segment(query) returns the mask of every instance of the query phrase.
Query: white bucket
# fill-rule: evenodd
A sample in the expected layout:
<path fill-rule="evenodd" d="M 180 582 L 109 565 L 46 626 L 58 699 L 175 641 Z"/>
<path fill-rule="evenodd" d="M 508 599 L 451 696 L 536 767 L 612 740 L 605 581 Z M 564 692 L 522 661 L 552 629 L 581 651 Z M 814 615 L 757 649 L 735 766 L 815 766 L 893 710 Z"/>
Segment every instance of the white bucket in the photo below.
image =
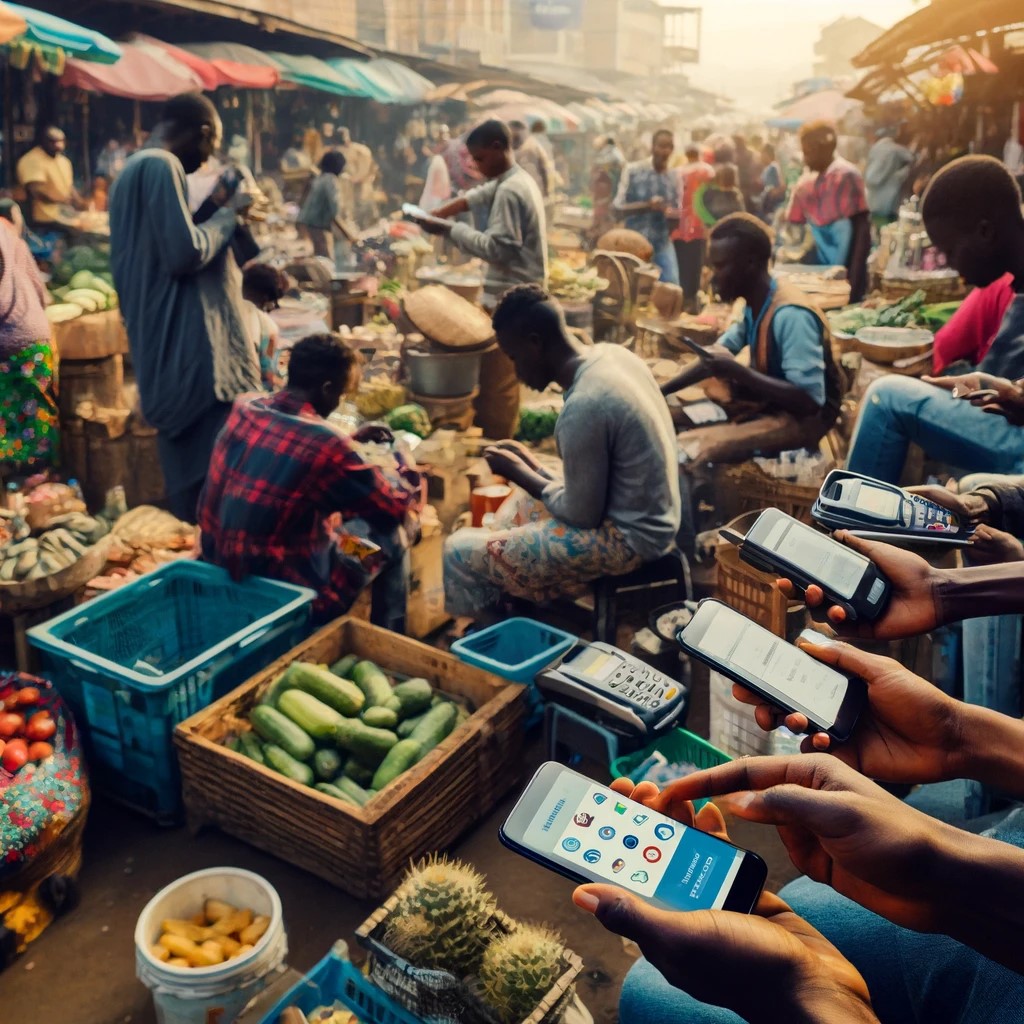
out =
<path fill-rule="evenodd" d="M 135 933 L 137 977 L 152 991 L 158 1024 L 230 1024 L 252 997 L 264 988 L 270 974 L 280 968 L 288 951 L 280 899 L 273 887 L 261 877 L 251 872 L 231 867 L 217 867 L 194 872 L 171 883 L 150 900 L 139 917 Z M 150 950 L 160 937 L 161 922 L 168 918 L 188 919 L 201 910 L 207 898 L 214 898 L 271 918 L 268 929 L 253 950 L 243 957 L 210 967 L 196 968 L 173 967 L 155 958 Z"/>

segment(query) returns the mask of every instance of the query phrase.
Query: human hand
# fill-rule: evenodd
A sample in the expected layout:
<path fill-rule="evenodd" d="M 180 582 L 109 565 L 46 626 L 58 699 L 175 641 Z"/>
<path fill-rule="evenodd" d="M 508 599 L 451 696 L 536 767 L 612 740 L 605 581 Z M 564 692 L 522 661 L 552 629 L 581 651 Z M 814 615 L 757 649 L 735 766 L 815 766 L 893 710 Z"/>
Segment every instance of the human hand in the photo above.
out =
<path fill-rule="evenodd" d="M 387 426 L 377 423 L 370 423 L 362 425 L 352 436 L 357 442 L 364 443 L 389 444 L 394 443 L 394 434 Z"/>
<path fill-rule="evenodd" d="M 930 783 L 963 777 L 965 752 L 963 705 L 894 660 L 861 651 L 854 647 L 822 637 L 819 643 L 799 642 L 799 646 L 817 660 L 864 680 L 867 685 L 867 703 L 848 741 L 838 744 L 825 732 L 805 736 L 801 748 L 806 753 L 830 751 L 834 756 L 867 777 L 888 782 Z M 758 695 L 736 683 L 732 690 L 734 698 L 755 708 L 755 717 L 760 727 L 768 732 L 782 724 L 796 734 L 806 733 L 810 722 L 803 713 L 784 713 Z"/>
<path fill-rule="evenodd" d="M 666 201 L 664 197 L 660 196 L 654 196 L 649 202 L 649 208 L 655 212 L 659 212 L 665 209 L 666 205 Z"/>
<path fill-rule="evenodd" d="M 732 353 L 721 344 L 716 343 L 704 348 L 703 353 L 698 357 L 702 363 L 713 375 L 723 379 L 730 379 L 741 366 Z"/>
<path fill-rule="evenodd" d="M 965 552 L 967 559 L 973 565 L 993 565 L 1024 561 L 1024 546 L 1018 538 L 1010 534 L 982 523 L 977 527 Z"/>
<path fill-rule="evenodd" d="M 572 897 L 580 908 L 594 914 L 606 929 L 637 942 L 647 959 L 675 986 L 706 1002 L 728 1006 L 750 1022 L 778 1020 L 784 1007 L 786 1019 L 829 1019 L 816 1013 L 818 1007 L 837 1019 L 874 1021 L 866 985 L 853 966 L 830 943 L 775 895 L 764 892 L 753 915 L 721 911 L 672 912 L 658 909 L 616 886 L 590 884 L 579 887 Z M 696 817 L 696 827 L 729 841 L 724 820 L 714 804 L 707 804 Z M 656 798 L 658 788 L 648 782 L 635 788 L 628 779 L 619 779 L 610 788 L 624 796 Z M 744 986 L 735 986 L 736 976 L 744 977 Z"/>
<path fill-rule="evenodd" d="M 225 207 L 232 210 L 237 214 L 241 216 L 245 215 L 254 204 L 255 198 L 251 192 L 240 188 L 231 196 L 226 200 Z"/>
<path fill-rule="evenodd" d="M 816 585 L 810 585 L 802 596 L 813 617 L 819 621 L 827 621 L 843 636 L 882 640 L 899 639 L 920 635 L 940 625 L 938 607 L 933 593 L 945 574 L 914 553 L 891 545 L 856 537 L 846 531 L 839 531 L 833 535 L 840 542 L 871 559 L 887 578 L 891 586 L 889 601 L 882 616 L 873 622 L 847 622 L 845 610 L 838 606 L 824 609 L 824 592 Z M 776 585 L 790 599 L 799 599 L 799 591 L 791 581 L 781 578 Z"/>
<path fill-rule="evenodd" d="M 528 465 L 518 453 L 512 450 L 491 446 L 484 450 L 483 456 L 489 467 L 493 473 L 508 480 L 515 481 L 524 471 L 529 469 Z"/>
<path fill-rule="evenodd" d="M 491 448 L 498 451 L 503 451 L 517 456 L 528 466 L 536 472 L 544 472 L 543 468 L 540 464 L 531 450 L 524 444 L 515 440 L 509 439 L 496 442 Z"/>
<path fill-rule="evenodd" d="M 427 233 L 433 235 L 441 236 L 449 234 L 453 223 L 432 218 L 426 219 L 422 219 L 413 217 L 412 220 L 419 225 L 422 230 Z"/>
<path fill-rule="evenodd" d="M 953 397 L 966 399 L 986 413 L 1000 415 L 1016 426 L 1024 426 L 1024 389 L 1020 381 L 1015 382 L 986 373 L 973 373 L 968 375 L 933 378 L 923 378 L 928 382 L 951 390 Z"/>
<path fill-rule="evenodd" d="M 937 504 L 956 515 L 963 524 L 976 524 L 984 521 L 989 511 L 988 503 L 980 496 L 971 492 L 960 494 L 938 485 L 920 485 L 906 488 L 909 493 L 915 494 Z"/>

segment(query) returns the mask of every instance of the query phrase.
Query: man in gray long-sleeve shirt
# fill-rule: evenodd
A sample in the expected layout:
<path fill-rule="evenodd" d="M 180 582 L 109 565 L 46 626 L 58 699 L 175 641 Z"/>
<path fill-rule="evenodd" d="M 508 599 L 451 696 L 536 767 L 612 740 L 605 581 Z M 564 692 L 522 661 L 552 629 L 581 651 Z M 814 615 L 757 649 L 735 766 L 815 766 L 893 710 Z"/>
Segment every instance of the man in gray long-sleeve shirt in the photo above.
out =
<path fill-rule="evenodd" d="M 515 161 L 510 130 L 503 122 L 490 119 L 476 128 L 467 136 L 467 148 L 487 182 L 434 211 L 431 221 L 420 221 L 426 231 L 447 235 L 460 250 L 487 262 L 483 305 L 492 312 L 506 289 L 522 283 L 546 284 L 548 269 L 545 213 L 542 195 L 533 179 Z M 500 439 L 513 435 L 519 410 L 519 387 L 510 361 L 498 349 L 486 356 L 482 368 L 476 420 L 489 438 Z M 481 232 L 468 224 L 442 220 L 468 211 L 487 209 L 487 225 Z"/>
<path fill-rule="evenodd" d="M 493 530 L 463 529 L 446 542 L 444 563 L 447 604 L 453 615 L 470 615 L 497 604 L 503 595 L 537 601 L 571 593 L 596 577 L 626 573 L 663 554 L 674 542 L 681 516 L 676 443 L 672 422 L 655 380 L 641 359 L 615 345 L 586 346 L 569 333 L 558 304 L 538 286 L 519 286 L 506 293 L 493 318 L 500 346 L 513 362 L 520 381 L 540 391 L 554 381 L 562 386 L 566 398 L 554 432 L 563 464 L 559 473 L 540 465 L 525 447 L 506 441 L 484 452 L 490 468 L 519 488 L 497 513 Z"/>
<path fill-rule="evenodd" d="M 130 157 L 112 192 L 110 209 L 112 269 L 131 348 L 143 415 L 158 432 L 158 446 L 170 507 L 182 520 L 193 521 L 215 440 L 238 394 L 260 390 L 259 358 L 247 335 L 242 307 L 241 274 L 228 246 L 250 197 L 239 194 L 201 226 L 194 225 L 188 206 L 186 176 L 206 162 L 219 145 L 221 122 L 210 100 L 195 93 L 171 99 L 154 134 L 157 144 Z"/>

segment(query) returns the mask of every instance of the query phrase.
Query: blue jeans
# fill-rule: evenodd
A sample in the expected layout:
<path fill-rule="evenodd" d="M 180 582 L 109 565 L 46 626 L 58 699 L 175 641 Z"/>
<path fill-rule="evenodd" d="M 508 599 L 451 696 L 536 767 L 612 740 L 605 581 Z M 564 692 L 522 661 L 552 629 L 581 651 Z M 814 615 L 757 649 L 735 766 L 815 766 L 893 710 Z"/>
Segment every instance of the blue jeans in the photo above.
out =
<path fill-rule="evenodd" d="M 954 399 L 948 392 L 914 378 L 891 375 L 875 381 L 865 395 L 847 463 L 848 470 L 898 484 L 911 442 L 918 444 L 929 457 L 971 472 L 1016 473 L 1024 472 L 1024 429 L 1012 426 L 1002 417 L 981 412 L 966 401 Z"/>
<path fill-rule="evenodd" d="M 651 260 L 661 271 L 660 281 L 671 284 L 679 285 L 679 269 L 677 257 L 673 242 L 668 240 L 659 246 L 655 247 Z"/>
<path fill-rule="evenodd" d="M 1024 1019 L 1024 977 L 945 936 L 913 932 L 890 923 L 825 886 L 801 877 L 783 889 L 779 895 L 841 950 L 863 975 L 870 991 L 875 1012 L 883 1024 L 914 1024 L 937 1021 L 947 1024 L 997 1024 Z M 729 1010 L 704 1004 L 670 985 L 646 960 L 639 960 L 630 971 L 623 984 L 620 1002 L 620 1020 L 632 1024 L 742 1024 L 742 1019 Z M 1024 848 L 1024 831 L 1015 814 L 993 831 L 998 838 Z"/>

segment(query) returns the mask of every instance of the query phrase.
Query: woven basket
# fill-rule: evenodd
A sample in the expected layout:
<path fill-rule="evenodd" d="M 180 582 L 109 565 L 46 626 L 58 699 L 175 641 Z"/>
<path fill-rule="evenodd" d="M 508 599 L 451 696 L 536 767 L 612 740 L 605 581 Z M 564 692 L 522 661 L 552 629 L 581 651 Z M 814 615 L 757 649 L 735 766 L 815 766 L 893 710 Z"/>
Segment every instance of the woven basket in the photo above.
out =
<path fill-rule="evenodd" d="M 446 971 L 418 969 L 386 947 L 383 941 L 388 919 L 397 906 L 397 896 L 393 895 L 356 930 L 356 938 L 370 953 L 369 978 L 401 1005 L 417 1016 L 434 1024 L 502 1024 L 500 1018 L 479 996 L 473 987 Z M 582 959 L 567 948 L 564 954 L 564 971 L 556 983 L 522 1024 L 558 1024 L 575 995 L 575 980 L 583 969 Z M 491 920 L 495 930 L 505 935 L 515 931 L 517 924 L 499 910 Z"/>
<path fill-rule="evenodd" d="M 926 297 L 925 302 L 929 304 L 963 299 L 966 295 L 966 286 L 961 278 L 945 276 L 932 279 L 911 279 L 893 278 L 882 276 L 879 282 L 883 297 L 889 302 L 896 302 L 919 290 L 924 292 Z"/>
<path fill-rule="evenodd" d="M 36 580 L 0 583 L 0 613 L 10 615 L 45 607 L 73 594 L 101 572 L 106 563 L 107 554 L 111 541 L 109 534 L 89 548 L 76 562 L 61 570 Z"/>
<path fill-rule="evenodd" d="M 716 468 L 715 493 L 722 493 L 727 490 L 739 496 L 739 512 L 747 512 L 773 507 L 782 511 L 804 523 L 811 524 L 810 510 L 819 493 L 821 482 L 813 485 L 803 485 L 770 476 L 751 461 L 738 465 L 724 465 Z"/>

